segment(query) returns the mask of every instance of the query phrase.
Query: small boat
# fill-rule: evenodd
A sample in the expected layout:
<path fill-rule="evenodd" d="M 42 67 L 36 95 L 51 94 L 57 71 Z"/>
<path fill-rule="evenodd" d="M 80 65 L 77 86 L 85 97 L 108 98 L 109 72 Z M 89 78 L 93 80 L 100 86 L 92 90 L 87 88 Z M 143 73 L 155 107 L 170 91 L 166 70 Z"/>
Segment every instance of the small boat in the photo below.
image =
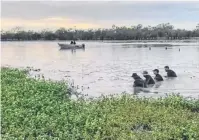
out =
<path fill-rule="evenodd" d="M 58 44 L 60 47 L 60 49 L 85 49 L 85 44 L 78 45 L 74 44 L 64 44 L 58 43 Z"/>

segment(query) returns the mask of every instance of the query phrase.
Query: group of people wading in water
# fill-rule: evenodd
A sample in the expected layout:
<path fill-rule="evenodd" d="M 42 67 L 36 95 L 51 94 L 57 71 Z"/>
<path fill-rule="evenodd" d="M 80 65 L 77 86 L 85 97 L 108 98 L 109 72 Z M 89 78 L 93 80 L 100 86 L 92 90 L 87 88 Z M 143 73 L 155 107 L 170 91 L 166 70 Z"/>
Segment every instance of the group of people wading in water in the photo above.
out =
<path fill-rule="evenodd" d="M 160 76 L 159 71 L 158 69 L 154 69 L 153 72 L 155 76 L 154 80 L 150 75 L 149 75 L 147 71 L 143 71 L 143 75 L 145 78 L 145 80 L 143 80 L 139 75 L 138 77 L 137 73 L 133 73 L 132 76 L 134 79 L 134 87 L 140 87 L 147 88 L 150 84 L 152 87 L 155 83 L 156 80 L 156 82 L 163 81 L 163 79 L 161 75 Z M 177 77 L 176 73 L 173 70 L 169 69 L 169 66 L 166 66 L 164 67 L 166 72 L 167 72 L 167 76 L 164 77 Z"/>

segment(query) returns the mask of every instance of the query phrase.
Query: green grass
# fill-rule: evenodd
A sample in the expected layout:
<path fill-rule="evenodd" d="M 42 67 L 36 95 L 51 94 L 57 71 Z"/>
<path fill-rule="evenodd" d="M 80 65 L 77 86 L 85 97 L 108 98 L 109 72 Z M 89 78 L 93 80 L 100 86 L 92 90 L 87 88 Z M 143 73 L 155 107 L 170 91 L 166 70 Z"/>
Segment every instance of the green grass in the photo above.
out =
<path fill-rule="evenodd" d="M 197 140 L 199 137 L 199 100 L 187 100 L 178 95 L 169 96 L 163 100 L 163 98 L 155 99 L 150 98 L 146 99 L 141 99 L 132 95 L 126 94 L 122 94 L 122 96 L 112 97 L 114 96 L 102 97 L 95 99 L 89 99 L 79 98 L 75 101 L 70 99 L 70 94 L 65 83 L 61 82 L 55 82 L 28 78 L 25 71 L 7 68 L 1 68 L 1 75 L 1 136 L 3 140 L 12 140 L 16 139 L 21 140 L 25 139 L 30 140 L 38 139 L 39 140 L 43 139 L 54 140 L 95 140 L 93 139 L 102 140 L 167 140 Z"/>

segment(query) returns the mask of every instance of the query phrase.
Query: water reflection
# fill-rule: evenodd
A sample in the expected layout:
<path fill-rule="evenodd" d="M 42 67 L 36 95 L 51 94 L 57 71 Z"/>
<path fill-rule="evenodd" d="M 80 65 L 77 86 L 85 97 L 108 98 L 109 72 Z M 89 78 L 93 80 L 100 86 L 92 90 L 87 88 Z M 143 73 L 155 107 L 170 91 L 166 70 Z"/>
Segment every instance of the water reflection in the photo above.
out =
<path fill-rule="evenodd" d="M 151 76 L 153 74 L 152 69 L 158 68 L 162 76 L 166 75 L 164 68 L 165 65 L 169 65 L 177 74 L 179 78 L 173 79 L 166 79 L 161 83 L 156 83 L 154 87 L 138 91 L 139 95 L 152 95 L 156 96 L 172 92 L 179 92 L 186 96 L 193 96 L 195 97 L 199 95 L 199 89 L 198 85 L 199 81 L 199 46 L 192 46 L 189 44 L 180 47 L 181 49 L 179 52 L 179 47 L 174 46 L 165 50 L 165 48 L 161 46 L 151 47 L 151 51 L 148 46 L 138 47 L 135 45 L 131 44 L 129 48 L 124 48 L 123 44 L 119 44 L 96 42 L 79 42 L 80 44 L 85 43 L 87 48 L 84 50 L 79 49 L 75 51 L 73 50 L 60 50 L 56 42 L 2 42 L 1 55 L 1 59 L 2 65 L 10 65 L 14 67 L 24 67 L 29 66 L 42 70 L 39 72 L 33 72 L 33 74 L 42 73 L 47 79 L 50 78 L 56 80 L 74 80 L 75 85 L 81 87 L 83 86 L 83 93 L 93 96 L 98 96 L 102 94 L 120 93 L 125 91 L 130 93 L 134 93 L 133 80 L 130 76 L 134 72 L 138 73 L 139 76 L 143 70 L 147 70 Z"/>
<path fill-rule="evenodd" d="M 120 46 L 123 46 L 123 48 L 132 48 L 130 47 L 137 48 L 145 48 L 158 47 L 168 49 L 172 49 L 174 47 L 179 46 L 181 45 L 177 45 L 165 44 L 124 44 Z"/>
<path fill-rule="evenodd" d="M 156 88 L 158 88 L 162 85 L 163 81 L 159 81 L 161 82 L 155 82 L 157 83 L 153 86 Z"/>

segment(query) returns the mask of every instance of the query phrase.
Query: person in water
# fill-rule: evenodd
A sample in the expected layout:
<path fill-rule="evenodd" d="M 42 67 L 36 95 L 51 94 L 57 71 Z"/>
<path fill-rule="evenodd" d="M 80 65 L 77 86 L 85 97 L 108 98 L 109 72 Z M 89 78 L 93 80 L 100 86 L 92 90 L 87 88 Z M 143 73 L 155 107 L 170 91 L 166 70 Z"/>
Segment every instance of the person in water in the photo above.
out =
<path fill-rule="evenodd" d="M 158 69 L 154 69 L 153 72 L 155 76 L 154 80 L 155 79 L 157 81 L 163 81 L 163 79 L 161 75 L 159 74 L 159 70 Z"/>
<path fill-rule="evenodd" d="M 132 76 L 134 79 L 134 85 L 132 86 L 137 87 L 145 87 L 144 81 L 141 77 L 136 74 L 138 73 L 133 73 Z"/>
<path fill-rule="evenodd" d="M 73 42 L 72 40 L 70 44 L 73 44 Z"/>
<path fill-rule="evenodd" d="M 167 72 L 167 76 L 165 77 L 177 77 L 176 73 L 172 70 L 168 67 L 170 66 L 166 66 L 164 67 L 166 72 Z"/>
<path fill-rule="evenodd" d="M 145 86 L 147 87 L 149 85 L 154 85 L 155 83 L 154 79 L 149 75 L 147 71 L 143 71 L 143 75 L 146 79 L 145 80 Z"/>
<path fill-rule="evenodd" d="M 73 44 L 76 44 L 75 40 L 74 39 Z"/>

